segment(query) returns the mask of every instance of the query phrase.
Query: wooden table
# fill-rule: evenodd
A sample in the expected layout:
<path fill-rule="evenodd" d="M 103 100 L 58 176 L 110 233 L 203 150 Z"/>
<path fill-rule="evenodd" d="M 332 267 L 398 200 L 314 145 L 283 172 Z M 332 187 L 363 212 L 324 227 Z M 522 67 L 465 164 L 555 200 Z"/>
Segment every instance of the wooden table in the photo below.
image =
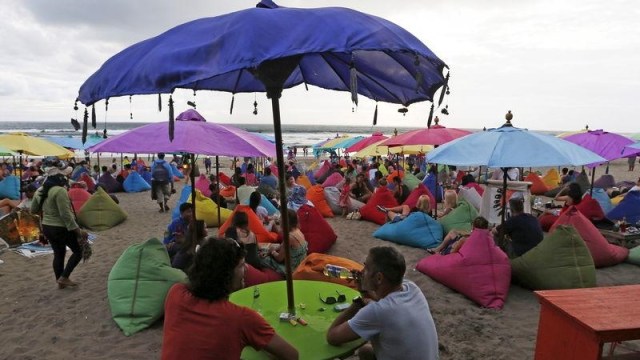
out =
<path fill-rule="evenodd" d="M 609 342 L 640 339 L 640 285 L 630 285 L 628 286 L 602 287 L 595 288 L 541 291 L 535 291 L 541 304 L 540 318 L 536 346 L 535 359 L 590 360 L 601 359 L 603 344 Z"/>
<path fill-rule="evenodd" d="M 600 233 L 611 243 L 612 243 L 626 247 L 630 249 L 636 246 L 640 245 L 640 232 L 631 234 L 632 233 L 600 229 L 599 228 Z"/>
<path fill-rule="evenodd" d="M 318 296 L 325 298 L 329 296 L 338 297 L 338 293 L 345 294 L 348 303 L 359 294 L 356 290 L 340 285 L 326 282 L 316 281 L 294 280 L 294 297 L 296 304 L 296 314 L 307 322 L 306 326 L 299 324 L 295 326 L 287 322 L 280 321 L 279 314 L 287 311 L 286 281 L 272 282 L 246 288 L 231 294 L 230 301 L 236 304 L 249 307 L 259 312 L 276 331 L 279 335 L 289 342 L 299 351 L 300 359 L 334 359 L 350 355 L 366 341 L 361 339 L 338 346 L 329 345 L 326 341 L 326 334 L 329 327 L 338 314 L 334 309 L 334 305 L 324 304 Z M 270 359 L 266 352 L 258 352 L 247 346 L 242 353 L 242 359 Z M 254 297 L 255 288 L 259 297 Z M 303 309 L 300 304 L 304 304 Z"/>

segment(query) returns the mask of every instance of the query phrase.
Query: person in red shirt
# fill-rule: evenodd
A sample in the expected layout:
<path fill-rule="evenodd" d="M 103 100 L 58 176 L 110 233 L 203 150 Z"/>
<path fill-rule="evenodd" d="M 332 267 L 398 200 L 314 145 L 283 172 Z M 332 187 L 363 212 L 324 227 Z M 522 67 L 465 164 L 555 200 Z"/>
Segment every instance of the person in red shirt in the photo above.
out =
<path fill-rule="evenodd" d="M 218 239 L 211 237 L 204 242 L 196 253 L 193 265 L 188 272 L 189 284 L 176 284 L 170 289 L 165 302 L 165 311 L 162 352 L 162 360 L 179 359 L 239 359 L 245 346 L 251 346 L 258 351 L 263 350 L 279 359 L 299 359 L 297 350 L 277 334 L 262 316 L 252 309 L 236 305 L 229 301 L 229 294 L 244 287 L 245 258 L 246 252 L 243 245 L 231 239 Z"/>

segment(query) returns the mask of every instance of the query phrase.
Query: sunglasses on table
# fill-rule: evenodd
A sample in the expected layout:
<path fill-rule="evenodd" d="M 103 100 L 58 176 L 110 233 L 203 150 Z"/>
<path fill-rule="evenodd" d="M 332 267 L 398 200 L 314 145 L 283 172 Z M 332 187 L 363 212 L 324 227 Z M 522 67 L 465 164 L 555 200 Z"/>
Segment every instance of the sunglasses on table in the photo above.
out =
<path fill-rule="evenodd" d="M 347 295 L 339 293 L 336 289 L 336 293 L 338 294 L 337 298 L 332 296 L 329 296 L 325 299 L 324 300 L 320 294 L 319 293 L 319 298 L 323 303 L 331 305 L 332 304 L 341 303 L 346 302 L 346 296 Z"/>

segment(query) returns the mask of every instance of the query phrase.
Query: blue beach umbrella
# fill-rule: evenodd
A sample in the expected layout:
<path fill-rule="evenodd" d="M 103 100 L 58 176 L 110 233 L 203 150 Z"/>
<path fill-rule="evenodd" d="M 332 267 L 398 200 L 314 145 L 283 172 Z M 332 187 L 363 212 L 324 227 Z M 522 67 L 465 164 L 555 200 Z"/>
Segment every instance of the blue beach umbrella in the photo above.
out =
<path fill-rule="evenodd" d="M 81 150 L 85 150 L 99 143 L 104 140 L 101 136 L 89 136 L 83 145 L 81 137 L 65 136 L 46 136 L 42 138 L 44 138 L 63 147 L 73 149 Z"/>
<path fill-rule="evenodd" d="M 273 120 L 280 180 L 280 202 L 286 205 L 285 176 L 279 99 L 284 89 L 305 83 L 328 89 L 350 92 L 352 101 L 357 105 L 359 94 L 378 101 L 407 105 L 421 101 L 433 101 L 435 92 L 441 88 L 438 107 L 441 103 L 449 78 L 442 73 L 447 66 L 422 42 L 406 30 L 384 19 L 345 8 L 334 7 L 310 9 L 281 8 L 269 0 L 264 0 L 255 7 L 215 17 L 199 19 L 180 25 L 157 36 L 133 45 L 112 57 L 81 86 L 77 100 L 88 106 L 100 100 L 126 95 L 172 93 L 176 88 L 199 90 L 219 90 L 233 93 L 250 92 L 265 92 L 272 101 Z M 282 216 L 283 226 L 289 312 L 295 313 L 289 251 L 288 218 Z M 173 139 L 173 99 L 169 96 L 169 138 Z"/>

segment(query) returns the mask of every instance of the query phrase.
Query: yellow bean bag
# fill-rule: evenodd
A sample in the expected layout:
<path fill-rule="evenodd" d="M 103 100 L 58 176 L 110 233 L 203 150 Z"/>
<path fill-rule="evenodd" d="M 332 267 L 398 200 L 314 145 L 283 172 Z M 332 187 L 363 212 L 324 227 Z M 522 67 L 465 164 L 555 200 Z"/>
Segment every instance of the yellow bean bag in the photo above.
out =
<path fill-rule="evenodd" d="M 100 231 L 109 229 L 121 223 L 127 219 L 127 213 L 101 188 L 99 188 L 84 204 L 77 213 L 77 220 L 79 225 L 94 231 Z"/>
<path fill-rule="evenodd" d="M 619 204 L 624 198 L 626 194 L 626 193 L 617 196 L 611 199 L 611 202 L 613 206 L 615 206 Z"/>
<path fill-rule="evenodd" d="M 232 212 L 231 210 L 224 208 L 220 208 L 220 224 L 218 221 L 218 208 L 217 204 L 210 199 L 206 197 L 198 190 L 196 190 L 196 200 L 195 204 L 196 210 L 196 220 L 204 220 L 208 228 L 209 227 L 217 227 L 224 222 L 231 216 Z M 186 202 L 192 202 L 191 196 Z"/>
<path fill-rule="evenodd" d="M 547 171 L 547 172 L 542 178 L 542 180 L 546 186 L 550 189 L 552 189 L 556 187 L 560 184 L 561 180 L 560 176 L 556 168 L 552 168 Z"/>

